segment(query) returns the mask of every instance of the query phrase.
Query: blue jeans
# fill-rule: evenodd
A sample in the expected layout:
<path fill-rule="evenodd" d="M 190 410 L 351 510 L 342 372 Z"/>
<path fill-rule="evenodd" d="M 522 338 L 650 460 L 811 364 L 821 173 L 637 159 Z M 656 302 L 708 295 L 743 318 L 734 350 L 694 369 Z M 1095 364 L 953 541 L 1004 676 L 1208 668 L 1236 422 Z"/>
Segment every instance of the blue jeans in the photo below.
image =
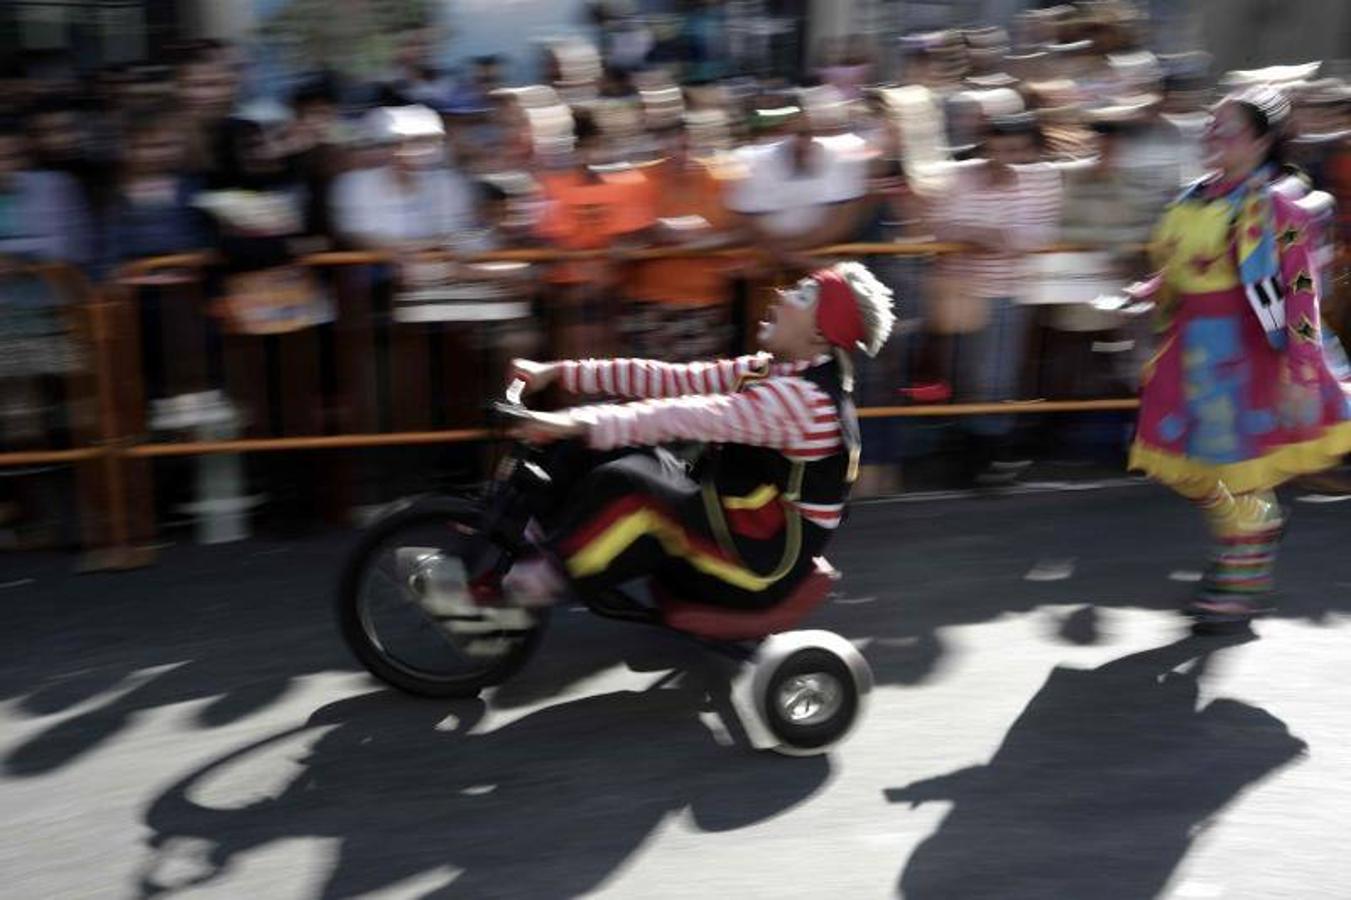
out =
<path fill-rule="evenodd" d="M 1009 297 L 989 299 L 989 320 L 981 331 L 962 335 L 952 342 L 952 357 L 949 361 L 949 369 L 953 374 L 955 398 L 958 402 L 987 403 L 1019 399 L 1028 335 L 1028 309 Z M 1013 429 L 1014 417 L 1006 415 L 962 417 L 962 427 L 970 433 L 990 437 L 1004 436 Z"/>

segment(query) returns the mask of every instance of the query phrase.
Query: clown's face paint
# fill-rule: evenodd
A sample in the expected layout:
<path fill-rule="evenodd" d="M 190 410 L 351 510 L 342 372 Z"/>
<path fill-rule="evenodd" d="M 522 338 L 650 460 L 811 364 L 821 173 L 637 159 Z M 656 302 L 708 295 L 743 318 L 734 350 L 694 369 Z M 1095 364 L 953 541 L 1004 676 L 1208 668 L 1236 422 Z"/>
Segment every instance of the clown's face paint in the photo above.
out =
<path fill-rule="evenodd" d="M 1219 170 L 1226 181 L 1243 178 L 1260 166 L 1270 149 L 1271 138 L 1259 136 L 1249 116 L 1236 103 L 1227 101 L 1219 106 L 1202 139 L 1203 161 L 1208 168 Z"/>
<path fill-rule="evenodd" d="M 816 310 L 819 287 L 813 279 L 805 279 L 791 288 L 779 291 L 775 301 L 768 308 L 764 319 L 759 323 L 758 340 L 760 347 L 783 359 L 811 358 L 818 350 L 819 338 L 816 321 Z"/>

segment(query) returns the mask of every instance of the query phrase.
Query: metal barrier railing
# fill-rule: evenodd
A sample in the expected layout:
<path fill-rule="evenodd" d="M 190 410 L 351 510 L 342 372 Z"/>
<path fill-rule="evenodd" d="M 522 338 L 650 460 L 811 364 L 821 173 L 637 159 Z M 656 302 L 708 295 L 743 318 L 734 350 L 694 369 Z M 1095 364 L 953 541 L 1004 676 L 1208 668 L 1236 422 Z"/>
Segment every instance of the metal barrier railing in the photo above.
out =
<path fill-rule="evenodd" d="M 147 561 L 135 548 L 154 524 L 134 524 L 133 493 L 149 491 L 148 461 L 162 458 L 429 445 L 479 441 L 492 435 L 483 427 L 379 429 L 366 414 L 363 428 L 344 427 L 338 434 L 261 435 L 225 440 L 152 441 L 147 438 L 145 374 L 142 365 L 139 289 L 152 286 L 190 291 L 195 316 L 207 315 L 203 277 L 217 261 L 213 253 L 201 252 L 139 260 L 125 266 L 97 290 L 86 282 L 76 291 L 82 301 L 72 305 L 71 314 L 88 339 L 97 425 L 78 447 L 0 452 L 0 468 L 40 465 L 77 465 L 97 484 L 85 493 L 81 517 L 102 527 L 84 527 L 86 549 L 98 551 L 88 564 L 100 568 L 131 566 Z M 946 403 L 864 407 L 859 416 L 868 419 L 1133 411 L 1139 401 L 1125 397 L 1081 400 L 1026 400 L 992 403 Z M 818 249 L 809 255 L 824 258 L 848 256 L 936 256 L 964 251 L 963 245 L 924 241 L 911 243 L 848 243 Z M 549 263 L 604 255 L 592 252 L 521 249 L 455 257 L 461 261 L 505 261 Z M 302 258 L 299 262 L 316 270 L 367 267 L 392 262 L 390 255 L 367 252 L 332 252 Z M 675 256 L 746 256 L 754 251 L 736 248 L 721 250 L 654 249 L 634 252 L 629 259 L 647 259 Z M 185 353 L 175 362 L 193 367 L 188 379 L 199 379 L 204 361 Z M 43 267 L 78 285 L 83 277 L 69 267 Z M 165 272 L 192 272 L 192 277 L 161 280 Z M 1061 245 L 1042 252 L 1061 252 L 1094 249 Z M 87 508 L 95 496 L 103 507 L 95 512 Z M 348 427 L 361 416 L 348 415 Z M 338 320 L 345 316 L 339 300 Z"/>
<path fill-rule="evenodd" d="M 91 350 L 92 338 L 95 331 L 89 299 L 93 289 L 77 270 L 59 265 L 25 263 L 15 260 L 0 259 L 0 268 L 8 282 L 4 286 L 19 278 L 31 278 L 41 283 L 47 291 L 59 296 L 60 313 L 65 329 L 72 337 L 75 343 L 87 351 Z M 27 449 L 19 451 L 0 452 L 0 468 L 81 462 L 96 456 L 100 452 L 91 447 L 70 449 Z"/>
<path fill-rule="evenodd" d="M 123 531 L 125 499 L 118 461 L 110 451 L 118 433 L 108 393 L 114 382 L 108 363 L 107 321 L 112 308 L 101 301 L 97 288 L 76 268 L 61 264 L 33 264 L 7 258 L 0 267 L 6 273 L 6 289 L 14 289 L 16 279 L 35 278 L 52 297 L 64 334 L 78 357 L 62 374 L 11 374 L 5 390 L 18 390 L 20 385 L 56 381 L 64 396 L 64 414 L 60 420 L 72 446 L 27 447 L 0 452 L 0 470 L 73 466 L 78 497 L 80 541 L 84 547 L 128 546 L 130 536 Z M 45 442 L 50 444 L 51 434 L 44 426 Z"/>

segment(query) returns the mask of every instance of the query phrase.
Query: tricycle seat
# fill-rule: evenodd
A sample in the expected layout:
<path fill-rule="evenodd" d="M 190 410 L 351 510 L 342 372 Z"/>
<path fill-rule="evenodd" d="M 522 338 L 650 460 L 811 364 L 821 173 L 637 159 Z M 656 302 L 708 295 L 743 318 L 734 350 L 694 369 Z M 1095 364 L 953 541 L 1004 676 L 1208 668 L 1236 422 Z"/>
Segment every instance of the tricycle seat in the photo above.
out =
<path fill-rule="evenodd" d="M 654 586 L 654 593 L 664 623 L 672 629 L 707 639 L 731 641 L 760 639 L 775 633 L 791 629 L 824 601 L 840 575 L 822 556 L 814 560 L 814 568 L 789 595 L 769 608 L 749 610 L 696 602 L 674 596 Z"/>

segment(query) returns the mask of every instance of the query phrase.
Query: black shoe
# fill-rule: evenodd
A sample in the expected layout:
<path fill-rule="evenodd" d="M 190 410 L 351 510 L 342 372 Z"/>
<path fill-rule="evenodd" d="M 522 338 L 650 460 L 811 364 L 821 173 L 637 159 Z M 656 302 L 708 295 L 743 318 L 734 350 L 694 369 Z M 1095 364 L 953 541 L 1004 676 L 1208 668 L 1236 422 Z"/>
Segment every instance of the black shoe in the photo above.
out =
<path fill-rule="evenodd" d="M 1230 620 L 1225 621 L 1196 618 L 1192 623 L 1190 629 L 1191 634 L 1198 637 L 1225 637 L 1239 635 L 1254 635 L 1251 618 Z"/>

